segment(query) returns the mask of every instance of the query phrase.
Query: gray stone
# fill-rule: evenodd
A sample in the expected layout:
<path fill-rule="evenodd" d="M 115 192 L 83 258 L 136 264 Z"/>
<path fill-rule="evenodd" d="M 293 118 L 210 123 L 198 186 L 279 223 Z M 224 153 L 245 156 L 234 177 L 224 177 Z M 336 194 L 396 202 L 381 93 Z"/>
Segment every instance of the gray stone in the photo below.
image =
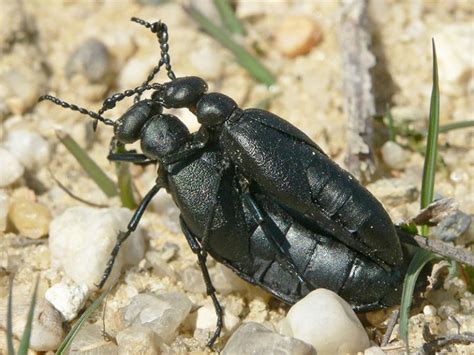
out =
<path fill-rule="evenodd" d="M 406 166 L 410 156 L 409 152 L 396 143 L 392 141 L 387 141 L 381 148 L 382 157 L 386 165 L 392 169 L 402 170 Z"/>
<path fill-rule="evenodd" d="M 84 354 L 85 355 L 116 355 L 118 349 L 116 344 L 112 341 L 108 341 L 104 338 L 102 334 L 102 330 L 100 326 L 95 324 L 85 324 L 80 330 L 74 339 L 69 349 L 69 354 L 74 355 Z"/>
<path fill-rule="evenodd" d="M 448 242 L 452 241 L 456 239 L 468 230 L 472 220 L 471 216 L 466 214 L 461 211 L 457 211 L 443 219 L 439 224 L 431 229 L 432 235 L 441 240 Z"/>
<path fill-rule="evenodd" d="M 134 297 L 129 305 L 125 307 L 122 311 L 124 323 L 126 327 L 132 326 L 143 326 L 152 329 L 164 342 L 169 343 L 176 337 L 177 330 L 189 313 L 191 309 L 192 305 L 191 301 L 182 293 L 165 293 L 160 295 L 146 294 L 140 294 Z"/>
<path fill-rule="evenodd" d="M 188 267 L 181 271 L 181 275 L 183 286 L 185 290 L 191 293 L 206 293 L 206 288 L 204 280 L 201 271 L 196 269 L 192 267 Z"/>
<path fill-rule="evenodd" d="M 0 188 L 5 187 L 13 183 L 19 179 L 23 175 L 24 171 L 24 167 L 12 153 L 7 150 L 0 147 L 0 167 L 1 165 L 0 174 Z"/>
<path fill-rule="evenodd" d="M 240 326 L 230 338 L 222 352 L 223 355 L 248 355 L 259 354 L 263 355 L 267 354 L 292 355 L 316 355 L 315 349 L 310 345 L 300 340 L 279 334 L 271 331 L 261 324 L 253 322 L 248 322 Z"/>
<path fill-rule="evenodd" d="M 66 76 L 69 78 L 76 74 L 82 74 L 89 82 L 94 83 L 100 82 L 106 79 L 110 72 L 111 66 L 111 58 L 108 50 L 104 43 L 99 40 L 94 38 L 90 38 L 82 42 L 70 56 L 67 62 L 65 70 Z"/>
<path fill-rule="evenodd" d="M 132 355 L 136 354 L 145 355 L 152 355 L 159 354 L 159 346 L 160 340 L 156 334 L 154 333 L 152 329 L 142 326 L 133 326 L 123 330 L 117 334 L 116 339 L 118 346 L 118 354 L 123 355 Z"/>

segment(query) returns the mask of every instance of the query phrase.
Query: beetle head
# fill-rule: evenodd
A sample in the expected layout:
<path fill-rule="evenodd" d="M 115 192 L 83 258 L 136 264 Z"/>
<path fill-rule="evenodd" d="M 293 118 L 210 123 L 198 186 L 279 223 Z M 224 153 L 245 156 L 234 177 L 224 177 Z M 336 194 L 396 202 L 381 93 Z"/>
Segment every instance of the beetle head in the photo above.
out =
<path fill-rule="evenodd" d="M 152 95 L 152 100 L 156 101 L 167 108 L 188 108 L 193 112 L 199 100 L 207 90 L 207 84 L 202 78 L 191 76 L 187 77 L 178 78 L 164 84 L 156 91 Z"/>

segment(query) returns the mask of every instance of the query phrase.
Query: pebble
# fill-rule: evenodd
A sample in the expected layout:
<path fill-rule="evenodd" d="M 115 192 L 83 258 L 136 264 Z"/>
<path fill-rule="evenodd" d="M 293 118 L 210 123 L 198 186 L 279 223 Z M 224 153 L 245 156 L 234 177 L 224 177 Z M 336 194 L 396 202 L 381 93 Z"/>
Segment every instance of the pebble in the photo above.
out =
<path fill-rule="evenodd" d="M 60 313 L 48 302 L 43 299 L 38 298 L 34 312 L 31 337 L 30 340 L 30 349 L 37 351 L 49 351 L 57 349 L 65 335 L 63 327 L 63 319 Z M 23 333 L 31 301 L 31 294 L 24 295 L 16 294 L 14 290 L 12 310 L 13 318 L 12 320 L 14 336 L 20 339 Z M 0 327 L 6 329 L 6 324 L 7 301 L 6 298 L 0 302 Z"/>
<path fill-rule="evenodd" d="M 385 353 L 380 347 L 376 346 L 371 346 L 373 347 L 368 348 L 364 351 L 364 355 L 385 355 Z"/>
<path fill-rule="evenodd" d="M 217 317 L 215 309 L 212 303 L 209 303 L 204 306 L 199 308 L 196 313 L 196 322 L 194 334 L 194 338 L 203 340 L 203 342 L 207 342 L 212 335 L 213 335 L 216 328 L 217 321 Z M 240 322 L 240 319 L 224 308 L 223 313 L 223 331 L 221 335 L 232 333 L 235 328 L 237 327 Z"/>
<path fill-rule="evenodd" d="M 294 355 L 316 355 L 315 349 L 310 345 L 300 340 L 279 334 L 271 331 L 261 324 L 253 322 L 247 322 L 240 326 L 229 339 L 222 352 L 223 355 L 242 355 L 265 354 Z"/>
<path fill-rule="evenodd" d="M 461 211 L 457 211 L 450 215 L 445 218 L 437 225 L 431 229 L 431 234 L 437 238 L 446 242 L 450 242 L 453 241 L 467 231 L 471 223 L 471 216 Z"/>
<path fill-rule="evenodd" d="M 23 175 L 24 171 L 24 167 L 12 153 L 5 149 L 0 147 L 0 166 L 2 167 L 0 170 L 0 188 L 8 186 L 16 181 Z"/>
<path fill-rule="evenodd" d="M 9 199 L 8 195 L 5 191 L 0 189 L 0 232 L 4 232 L 6 230 L 7 224 L 7 219 L 9 207 Z"/>
<path fill-rule="evenodd" d="M 212 44 L 207 44 L 197 48 L 197 49 L 190 54 L 190 61 L 192 65 L 197 71 L 200 76 L 206 78 L 206 80 L 212 80 L 216 79 L 222 75 L 222 71 L 224 66 L 224 59 L 220 51 L 215 49 Z"/>
<path fill-rule="evenodd" d="M 367 349 L 370 345 L 369 339 L 367 333 L 349 304 L 335 293 L 326 289 L 316 289 L 310 293 L 301 300 L 291 307 L 286 317 L 282 322 L 281 327 L 283 334 L 297 338 L 313 345 L 319 355 L 326 354 L 336 354 L 355 353 Z"/>
<path fill-rule="evenodd" d="M 40 203 L 32 201 L 30 199 L 23 197 L 12 198 L 9 210 L 8 216 L 13 225 L 18 231 L 22 235 L 32 239 L 38 239 L 48 234 L 51 220 L 51 215 L 48 207 Z"/>
<path fill-rule="evenodd" d="M 74 339 L 69 349 L 68 354 L 73 355 L 77 355 L 81 354 L 88 355 L 116 355 L 118 347 L 114 342 L 108 341 L 104 338 L 102 334 L 102 330 L 101 326 L 94 324 L 90 324 L 86 323 L 80 330 Z"/>
<path fill-rule="evenodd" d="M 148 251 L 145 256 L 146 260 L 150 263 L 153 268 L 153 274 L 161 278 L 168 277 L 173 280 L 177 279 L 175 271 L 171 268 L 167 262 L 161 258 L 161 254 L 156 251 Z"/>
<path fill-rule="evenodd" d="M 79 74 L 83 76 L 91 83 L 98 83 L 107 80 L 112 68 L 111 57 L 107 48 L 103 42 L 94 38 L 89 38 L 81 43 L 70 56 L 67 62 L 65 69 L 66 76 L 70 78 L 76 74 Z"/>
<path fill-rule="evenodd" d="M 146 59 L 142 59 L 134 57 L 132 57 L 124 66 L 121 70 L 118 81 L 119 87 L 123 89 L 128 89 L 133 88 L 141 84 L 151 71 L 156 64 L 156 58 L 152 57 Z"/>
<path fill-rule="evenodd" d="M 320 28 L 312 18 L 305 16 L 289 16 L 284 18 L 275 31 L 275 43 L 276 47 L 281 53 L 290 58 L 292 58 L 309 53 L 313 47 L 320 43 L 322 39 L 322 32 Z"/>
<path fill-rule="evenodd" d="M 160 339 L 159 339 L 152 329 L 142 326 L 132 326 L 118 333 L 116 339 L 118 346 L 118 354 L 123 355 L 132 355 L 136 354 L 145 355 L 156 355 L 160 353 L 159 348 Z"/>
<path fill-rule="evenodd" d="M 366 186 L 369 191 L 376 196 L 385 203 L 389 205 L 396 206 L 405 203 L 414 201 L 418 196 L 418 189 L 416 185 L 409 181 L 404 179 L 398 178 L 392 178 L 388 179 L 380 179 Z"/>
<path fill-rule="evenodd" d="M 244 292 L 247 288 L 247 283 L 239 277 L 230 269 L 224 265 L 218 263 L 215 268 L 209 269 L 213 285 L 220 295 L 227 295 L 233 292 Z"/>
<path fill-rule="evenodd" d="M 12 153 L 23 165 L 28 170 L 36 170 L 45 166 L 48 162 L 50 158 L 50 151 L 48 142 L 38 133 L 30 131 L 17 129 L 9 132 L 4 143 L 4 147 Z"/>
<path fill-rule="evenodd" d="M 129 305 L 125 307 L 122 311 L 124 323 L 126 327 L 135 326 L 144 326 L 151 329 L 166 343 L 170 343 L 176 337 L 177 329 L 187 316 L 191 310 L 192 304 L 190 300 L 182 293 L 164 293 L 159 295 L 145 294 L 140 294 L 134 297 Z"/>
<path fill-rule="evenodd" d="M 125 208 L 109 208 L 97 209 L 89 207 L 74 207 L 67 210 L 52 221 L 50 226 L 49 245 L 53 266 L 63 269 L 68 276 L 77 284 L 93 289 L 102 276 L 105 266 L 109 259 L 110 253 L 114 246 L 119 232 L 125 230 L 132 215 L 131 211 Z M 116 260 L 111 274 L 107 282 L 106 287 L 116 281 L 123 267 L 127 265 L 136 265 L 143 257 L 145 248 L 143 234 L 139 227 L 123 244 Z"/>
<path fill-rule="evenodd" d="M 70 321 L 76 318 L 80 310 L 82 309 L 86 302 L 90 293 L 90 289 L 85 286 L 76 285 L 75 282 L 63 280 L 61 282 L 54 285 L 47 290 L 45 294 L 45 298 L 60 312 L 66 321 Z"/>
<path fill-rule="evenodd" d="M 194 293 L 202 293 L 202 294 L 206 293 L 206 286 L 201 271 L 196 269 L 192 267 L 188 267 L 181 271 L 181 278 L 183 283 L 183 287 L 187 292 Z"/>
<path fill-rule="evenodd" d="M 31 73 L 27 74 L 16 70 L 11 70 L 0 75 L 0 92 L 5 92 L 5 98 L 4 100 L 7 107 L 8 111 L 16 115 L 20 115 L 29 110 L 32 106 L 36 104 L 41 92 L 41 84 L 37 73 Z"/>
<path fill-rule="evenodd" d="M 451 316 L 455 315 L 460 309 L 460 305 L 457 301 L 451 300 L 447 300 L 449 301 L 442 302 L 440 306 L 438 308 L 437 313 L 442 319 L 446 319 Z"/>
<path fill-rule="evenodd" d="M 382 158 L 385 164 L 390 168 L 396 170 L 401 170 L 405 168 L 410 157 L 410 153 L 398 144 L 392 141 L 388 141 L 384 143 L 381 149 Z"/>
<path fill-rule="evenodd" d="M 472 39 L 474 35 L 474 30 L 471 22 L 460 22 L 443 26 L 439 32 L 434 35 L 439 54 L 438 55 L 439 77 L 451 83 L 464 84 L 468 81 L 470 72 L 474 69 L 474 64 L 472 60 Z"/>
<path fill-rule="evenodd" d="M 437 312 L 437 308 L 431 305 L 425 305 L 423 309 L 423 313 L 425 316 L 426 317 L 432 317 L 436 316 Z"/>

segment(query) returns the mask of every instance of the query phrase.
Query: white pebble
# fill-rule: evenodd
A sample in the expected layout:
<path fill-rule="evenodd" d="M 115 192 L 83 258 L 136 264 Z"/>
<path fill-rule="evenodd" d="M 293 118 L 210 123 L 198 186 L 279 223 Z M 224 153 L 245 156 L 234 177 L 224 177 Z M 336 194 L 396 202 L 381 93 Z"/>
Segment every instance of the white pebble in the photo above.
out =
<path fill-rule="evenodd" d="M 126 89 L 132 88 L 140 85 L 144 78 L 146 78 L 156 64 L 156 59 L 150 57 L 145 60 L 137 58 L 133 58 L 128 61 L 122 69 L 119 76 L 118 82 L 120 87 Z"/>
<path fill-rule="evenodd" d="M 125 231 L 132 214 L 130 210 L 123 208 L 98 209 L 87 207 L 74 207 L 67 210 L 50 223 L 49 245 L 54 266 L 63 269 L 67 275 L 79 285 L 94 288 L 101 278 L 120 230 Z M 121 249 L 115 261 L 114 267 L 106 285 L 115 282 L 118 277 L 123 266 L 136 264 L 144 257 L 144 241 L 142 232 L 139 227 L 122 245 Z"/>
<path fill-rule="evenodd" d="M 117 334 L 116 339 L 118 346 L 118 354 L 135 354 L 152 355 L 159 354 L 159 346 L 160 340 L 152 329 L 142 326 L 133 326 L 123 330 Z"/>
<path fill-rule="evenodd" d="M 426 317 L 432 317 L 436 316 L 437 312 L 437 308 L 431 305 L 425 305 L 423 309 L 423 313 L 425 316 Z"/>
<path fill-rule="evenodd" d="M 286 335 L 292 336 L 313 345 L 319 355 L 324 354 L 336 354 L 355 353 L 364 350 L 370 346 L 369 339 L 365 330 L 350 305 L 337 294 L 326 289 L 316 289 L 290 308 L 286 318 L 282 322 L 282 332 Z"/>
<path fill-rule="evenodd" d="M 296 355 L 316 355 L 315 349 L 310 345 L 300 340 L 279 334 L 271 331 L 261 324 L 253 322 L 247 322 L 240 326 L 235 333 L 231 336 L 222 352 L 223 355 L 242 355 L 265 354 Z"/>
<path fill-rule="evenodd" d="M 385 353 L 380 347 L 376 346 L 371 346 L 373 347 L 368 348 L 364 351 L 364 355 L 385 355 Z"/>
<path fill-rule="evenodd" d="M 217 321 L 217 317 L 216 312 L 214 306 L 210 303 L 198 309 L 196 313 L 196 325 L 194 334 L 194 338 L 201 339 L 206 341 L 213 335 L 216 328 Z M 223 331 L 222 335 L 233 331 L 237 327 L 240 322 L 240 319 L 225 309 L 223 311 Z"/>
<path fill-rule="evenodd" d="M 86 323 L 80 330 L 74 339 L 69 349 L 69 354 L 80 355 L 78 354 L 86 355 L 117 355 L 117 345 L 113 342 L 109 341 L 105 339 L 101 332 L 102 331 L 102 327 L 96 324 L 90 324 Z"/>
<path fill-rule="evenodd" d="M 202 293 L 202 294 L 206 293 L 206 286 L 201 271 L 196 269 L 192 267 L 189 267 L 181 271 L 181 278 L 183 283 L 183 287 L 187 292 L 194 293 Z"/>
<path fill-rule="evenodd" d="M 6 230 L 7 222 L 7 218 L 9 207 L 9 198 L 7 194 L 4 190 L 0 190 L 0 232 L 4 232 Z"/>
<path fill-rule="evenodd" d="M 134 297 L 129 305 L 123 309 L 123 319 L 126 327 L 132 326 L 144 326 L 153 330 L 164 342 L 168 343 L 174 340 L 178 328 L 190 312 L 192 305 L 191 301 L 183 294 L 179 293 L 166 293 L 155 296 L 151 294 L 140 294 Z"/>
<path fill-rule="evenodd" d="M 64 280 L 59 283 L 54 285 L 47 290 L 44 297 L 61 313 L 66 321 L 70 321 L 76 318 L 78 313 L 82 308 L 87 300 L 91 290 L 86 286 L 81 286 Z"/>
<path fill-rule="evenodd" d="M 24 167 L 12 153 L 5 149 L 0 147 L 0 188 L 5 187 L 13 183 L 19 179 L 23 175 L 24 171 Z"/>
<path fill-rule="evenodd" d="M 21 162 L 26 169 L 31 170 L 36 170 L 45 166 L 50 158 L 50 151 L 48 142 L 40 135 L 38 133 L 25 130 L 15 130 L 8 133 L 4 146 L 8 150 Z"/>
<path fill-rule="evenodd" d="M 385 163 L 389 168 L 400 170 L 406 167 L 409 159 L 409 153 L 399 145 L 392 141 L 387 141 L 381 148 L 382 157 Z"/>
<path fill-rule="evenodd" d="M 34 312 L 30 342 L 30 349 L 37 351 L 47 351 L 56 350 L 61 342 L 65 335 L 64 330 L 62 325 L 63 319 L 60 313 L 48 302 L 43 299 L 38 299 L 36 305 Z M 17 338 L 21 338 L 26 322 L 31 300 L 31 295 L 21 295 L 17 294 L 13 296 L 12 313 L 13 333 Z M 7 303 L 5 298 L 0 304 L 0 327 L 5 329 Z"/>
<path fill-rule="evenodd" d="M 220 76 L 223 68 L 224 60 L 220 52 L 214 48 L 212 44 L 207 44 L 209 45 L 204 45 L 194 51 L 190 55 L 190 60 L 192 65 L 197 71 L 200 76 L 204 77 L 208 80 L 216 79 Z"/>

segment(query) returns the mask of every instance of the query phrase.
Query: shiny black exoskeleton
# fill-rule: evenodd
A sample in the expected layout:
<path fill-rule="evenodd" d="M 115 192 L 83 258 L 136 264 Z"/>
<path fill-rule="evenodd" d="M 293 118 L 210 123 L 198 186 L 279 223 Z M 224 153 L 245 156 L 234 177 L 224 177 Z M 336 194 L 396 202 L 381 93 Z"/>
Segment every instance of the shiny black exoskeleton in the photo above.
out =
<path fill-rule="evenodd" d="M 161 188 L 166 188 L 181 211 L 181 227 L 200 264 L 209 294 L 212 298 L 218 314 L 218 329 L 208 344 L 214 343 L 222 325 L 222 313 L 205 262 L 207 253 L 236 272 L 242 278 L 262 287 L 283 301 L 292 304 L 314 288 L 323 287 L 333 290 L 343 297 L 358 311 L 370 310 L 399 303 L 400 291 L 410 254 L 408 245 L 402 247 L 392 222 L 379 202 L 348 173 L 336 165 L 309 137 L 281 118 L 263 110 L 241 110 L 231 98 L 219 93 L 208 93 L 205 81 L 196 77 L 176 78 L 169 63 L 166 26 L 160 22 L 153 24 L 135 20 L 156 32 L 162 49 L 162 58 L 143 86 L 111 96 L 97 113 L 67 103 L 51 96 L 42 97 L 85 114 L 114 128 L 114 137 L 109 159 L 143 164 L 159 163 L 157 182 L 141 202 L 125 232 L 121 232 L 100 285 L 105 283 L 121 244 L 135 229 L 149 202 Z M 163 114 L 163 108 L 187 108 L 194 112 L 203 127 L 192 135 L 175 116 Z M 124 98 L 136 95 L 136 103 L 115 122 L 103 117 L 103 113 Z M 164 64 L 172 81 L 163 84 L 149 84 L 153 77 Z M 129 152 L 115 153 L 114 147 L 140 141 L 142 153 Z M 154 90 L 150 99 L 139 101 L 139 95 L 147 90 Z"/>

